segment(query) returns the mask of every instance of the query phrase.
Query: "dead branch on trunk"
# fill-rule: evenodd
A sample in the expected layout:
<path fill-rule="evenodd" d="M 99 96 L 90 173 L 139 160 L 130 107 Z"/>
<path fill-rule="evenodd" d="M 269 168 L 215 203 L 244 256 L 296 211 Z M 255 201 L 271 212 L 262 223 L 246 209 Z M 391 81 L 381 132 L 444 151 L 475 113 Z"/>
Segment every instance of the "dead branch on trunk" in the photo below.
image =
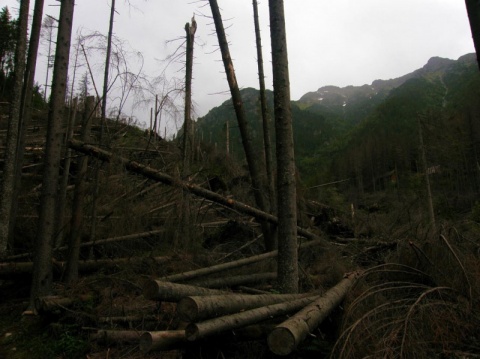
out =
<path fill-rule="evenodd" d="M 146 299 L 171 302 L 177 302 L 184 297 L 193 296 L 199 296 L 221 294 L 229 294 L 229 292 L 213 289 L 209 289 L 191 285 L 178 284 L 152 279 L 146 282 L 143 287 L 143 294 Z"/>
<path fill-rule="evenodd" d="M 205 319 L 222 316 L 264 306 L 299 299 L 305 297 L 312 296 L 312 292 L 305 294 L 265 294 L 259 295 L 237 294 L 227 295 L 191 296 L 181 299 L 177 306 L 177 313 L 182 321 L 193 322 Z"/>
<path fill-rule="evenodd" d="M 189 182 L 182 181 L 148 166 L 143 165 L 139 163 L 120 156 L 113 156 L 113 154 L 98 147 L 86 144 L 80 141 L 73 139 L 69 141 L 69 146 L 75 150 L 94 157 L 106 162 L 110 162 L 114 160 L 120 162 L 128 171 L 140 174 L 146 177 L 163 183 L 168 185 L 177 187 L 227 207 L 232 208 L 244 214 L 250 215 L 261 221 L 266 221 L 274 224 L 278 224 L 278 219 L 277 217 L 262 211 L 256 208 L 230 198 L 226 198 L 219 194 L 196 185 Z M 309 239 L 319 240 L 323 245 L 327 245 L 328 242 L 316 235 L 302 228 L 297 227 L 298 234 Z"/>
<path fill-rule="evenodd" d="M 271 351 L 277 355 L 289 355 L 306 337 L 312 331 L 342 302 L 348 291 L 355 282 L 359 275 L 359 272 L 355 272 L 346 276 L 343 280 L 320 297 L 293 316 L 289 319 L 278 326 L 272 331 L 268 337 L 268 345 Z"/>
<path fill-rule="evenodd" d="M 185 334 L 185 330 L 173 330 L 171 331 L 164 331 L 146 332 L 141 335 L 140 340 L 140 350 L 145 354 L 151 351 L 162 351 L 169 350 L 177 348 L 181 345 L 186 341 Z"/>
<path fill-rule="evenodd" d="M 271 318 L 290 313 L 301 308 L 315 300 L 319 296 L 317 295 L 285 302 L 248 310 L 243 312 L 208 320 L 198 323 L 192 323 L 187 326 L 185 330 L 187 340 L 193 341 L 228 330 L 239 328 Z"/>

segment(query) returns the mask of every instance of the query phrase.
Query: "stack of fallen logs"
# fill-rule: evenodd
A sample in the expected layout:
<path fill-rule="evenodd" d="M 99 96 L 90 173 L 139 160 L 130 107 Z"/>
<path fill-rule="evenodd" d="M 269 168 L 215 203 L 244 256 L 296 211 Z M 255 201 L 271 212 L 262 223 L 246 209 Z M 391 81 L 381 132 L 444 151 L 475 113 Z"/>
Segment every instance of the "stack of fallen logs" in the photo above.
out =
<path fill-rule="evenodd" d="M 163 351 L 182 348 L 187 343 L 234 331 L 236 335 L 257 336 L 260 331 L 264 338 L 268 333 L 267 341 L 270 350 L 277 355 L 287 355 L 296 349 L 301 342 L 339 305 L 360 274 L 356 272 L 348 274 L 336 285 L 324 293 L 318 292 L 298 294 L 274 294 L 256 289 L 242 286 L 268 282 L 276 279 L 276 273 L 262 273 L 238 275 L 221 278 L 205 279 L 199 280 L 198 278 L 251 264 L 277 256 L 277 250 L 262 254 L 230 262 L 172 275 L 157 279 L 148 279 L 142 286 L 143 296 L 151 301 L 176 303 L 176 316 L 185 324 L 182 329 L 157 331 L 111 330 L 96 330 L 91 336 L 91 340 L 103 340 L 110 342 L 136 343 L 142 352 Z M 74 302 L 92 300 L 92 296 L 86 295 L 81 298 L 43 297 L 36 302 L 38 312 L 48 312 L 55 308 L 67 307 Z M 289 319 L 278 325 L 265 324 L 289 314 Z M 302 245 L 300 249 L 309 248 L 322 242 L 308 241 Z M 127 320 L 127 316 L 104 319 L 108 322 Z M 243 293 L 234 292 L 214 288 L 232 288 L 241 289 Z M 190 284 L 182 284 L 177 282 L 187 282 Z"/>

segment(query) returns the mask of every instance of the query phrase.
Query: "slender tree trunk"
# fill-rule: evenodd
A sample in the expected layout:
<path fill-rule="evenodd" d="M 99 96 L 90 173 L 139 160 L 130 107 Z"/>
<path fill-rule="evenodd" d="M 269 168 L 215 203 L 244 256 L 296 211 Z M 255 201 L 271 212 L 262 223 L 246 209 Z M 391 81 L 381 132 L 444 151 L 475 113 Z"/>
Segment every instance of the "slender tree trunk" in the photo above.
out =
<path fill-rule="evenodd" d="M 70 284 L 78 278 L 78 265 L 80 250 L 80 246 L 83 228 L 83 210 L 85 194 L 86 181 L 86 177 L 88 166 L 88 157 L 84 156 L 79 159 L 78 166 L 78 171 L 75 182 L 75 190 L 73 202 L 70 231 L 69 246 L 68 244 L 69 251 L 65 276 L 66 282 Z M 95 109 L 94 104 L 95 100 L 94 96 L 88 96 L 85 100 L 85 105 L 82 124 L 82 132 L 81 137 L 83 141 L 87 141 L 90 135 L 90 128 Z"/>
<path fill-rule="evenodd" d="M 111 47 L 113 33 L 113 29 L 115 10 L 115 0 L 111 0 L 111 10 L 109 24 L 109 28 L 107 40 L 107 45 L 105 65 L 104 76 L 102 100 L 101 111 L 101 118 L 99 142 L 99 146 L 103 145 L 106 120 L 106 112 L 108 88 L 108 82 L 110 65 Z M 90 234 L 90 240 L 96 240 L 96 228 L 97 206 L 97 201 L 99 194 L 99 187 L 100 185 L 99 180 L 100 164 L 98 164 L 95 173 L 92 207 L 92 220 Z"/>
<path fill-rule="evenodd" d="M 246 116 L 241 95 L 236 77 L 232 60 L 230 55 L 228 43 L 223 25 L 221 14 L 216 0 L 209 0 L 210 5 L 214 21 L 220 49 L 222 54 L 222 58 L 226 74 L 239 127 L 246 158 L 252 182 L 254 195 L 257 206 L 264 212 L 271 212 L 265 197 L 265 186 L 262 180 L 260 167 L 262 166 L 259 161 L 253 145 L 253 141 L 251 131 Z M 266 251 L 271 250 L 270 246 L 271 244 L 269 240 L 270 235 L 269 230 L 269 226 L 266 222 L 261 222 L 263 232 L 265 239 Z"/>
<path fill-rule="evenodd" d="M 32 103 L 34 82 L 40 37 L 44 4 L 44 0 L 36 0 L 35 2 L 30 39 L 28 49 L 27 61 L 22 96 L 21 114 L 19 128 L 19 135 L 17 144 L 16 159 L 15 182 L 15 186 L 11 210 L 9 232 L 9 242 L 11 247 L 14 248 L 14 231 L 18 208 L 18 196 L 20 192 L 22 177 L 21 170 L 24 158 L 25 138 L 25 134 L 27 126 L 31 121 L 32 111 Z"/>
<path fill-rule="evenodd" d="M 290 90 L 284 7 L 283 0 L 269 0 L 270 18 L 274 96 L 274 105 L 276 133 L 278 211 L 278 235 L 280 239 L 278 245 L 278 279 L 281 292 L 286 293 L 296 293 L 298 289 L 298 268 L 297 235 L 296 187 L 295 174 L 294 149 L 290 97 Z"/>
<path fill-rule="evenodd" d="M 480 2 L 477 0 L 465 0 L 467 12 L 473 39 L 474 45 L 476 51 L 477 59 L 477 63 L 480 69 Z"/>
<path fill-rule="evenodd" d="M 423 136 L 422 125 L 419 117 L 418 121 L 420 148 L 422 158 L 422 162 L 425 178 L 429 214 L 430 224 L 434 233 L 436 233 L 436 223 L 433 203 L 433 199 L 431 189 L 430 180 L 428 170 L 428 166 L 427 162 L 424 141 Z"/>
<path fill-rule="evenodd" d="M 275 185 L 274 183 L 273 168 L 272 149 L 270 131 L 270 118 L 266 96 L 265 77 L 264 72 L 262 47 L 259 21 L 257 0 L 253 0 L 254 22 L 256 39 L 257 57 L 258 71 L 260 91 L 260 100 L 263 130 L 264 144 L 265 158 L 270 206 L 272 214 L 276 214 Z M 275 248 L 276 244 L 274 244 Z"/>
<path fill-rule="evenodd" d="M 18 22 L 18 30 L 17 43 L 15 53 L 15 68 L 14 79 L 13 98 L 10 110 L 10 119 L 8 124 L 6 148 L 1 191 L 0 206 L 0 258 L 6 255 L 8 247 L 10 223 L 12 219 L 11 210 L 14 199 L 15 187 L 15 176 L 16 166 L 18 166 L 16 154 L 19 137 L 19 129 L 21 117 L 22 90 L 25 68 L 25 60 L 27 41 L 27 35 L 29 4 L 29 0 L 22 0 L 20 4 L 20 10 Z M 21 171 L 21 168 L 17 170 Z"/>
<path fill-rule="evenodd" d="M 31 291 L 31 306 L 33 307 L 35 298 L 50 294 L 52 287 L 52 254 L 55 225 L 55 207 L 58 188 L 58 181 L 62 142 L 62 135 L 61 130 L 62 122 L 66 117 L 65 97 L 68 72 L 69 58 L 74 9 L 74 0 L 63 0 L 61 4 L 52 87 L 52 92 L 48 120 L 46 153 L 44 163 L 44 169 L 38 231 L 35 248 L 34 267 Z"/>
<path fill-rule="evenodd" d="M 183 139 L 183 160 L 182 177 L 186 177 L 190 176 L 190 168 L 192 157 L 192 140 L 193 136 L 192 129 L 191 108 L 192 100 L 192 84 L 193 62 L 193 56 L 195 35 L 197 24 L 193 16 L 191 24 L 187 23 L 185 25 L 186 39 L 186 63 L 185 86 L 185 105 L 184 116 Z M 182 209 L 181 218 L 181 228 L 179 232 L 181 238 L 176 238 L 176 242 L 181 241 L 180 245 L 183 249 L 187 249 L 191 241 L 192 231 L 191 232 L 190 213 L 190 196 L 189 192 L 184 190 L 182 193 L 182 201 L 181 205 Z"/>

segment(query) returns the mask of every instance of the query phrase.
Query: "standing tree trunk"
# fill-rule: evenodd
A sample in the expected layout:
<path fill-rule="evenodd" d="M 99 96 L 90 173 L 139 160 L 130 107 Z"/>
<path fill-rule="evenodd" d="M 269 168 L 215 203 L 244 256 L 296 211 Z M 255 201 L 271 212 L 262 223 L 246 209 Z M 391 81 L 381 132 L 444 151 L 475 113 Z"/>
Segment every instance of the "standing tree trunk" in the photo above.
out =
<path fill-rule="evenodd" d="M 185 102 L 183 136 L 183 162 L 182 177 L 186 177 L 190 176 L 190 166 L 192 158 L 192 141 L 193 137 L 192 128 L 191 110 L 192 98 L 192 84 L 193 62 L 194 41 L 197 24 L 194 17 L 192 17 L 191 24 L 187 23 L 185 25 L 186 37 L 186 64 L 185 87 Z M 181 239 L 181 245 L 184 249 L 188 248 L 191 240 L 190 207 L 190 194 L 185 189 L 182 193 L 182 201 L 181 205 L 182 209 L 181 218 L 181 228 L 180 233 Z"/>
<path fill-rule="evenodd" d="M 69 251 L 65 276 L 65 281 L 69 284 L 73 283 L 78 277 L 78 271 L 80 248 L 83 226 L 83 210 L 85 194 L 85 186 L 88 163 L 88 156 L 84 156 L 79 159 L 78 166 L 78 172 L 75 181 L 75 190 L 72 209 L 72 213 L 70 231 L 69 246 L 68 244 Z M 85 105 L 82 124 L 82 132 L 81 137 L 82 141 L 88 141 L 90 134 L 90 128 L 95 109 L 95 96 L 88 96 L 85 100 Z"/>
<path fill-rule="evenodd" d="M 52 287 L 52 248 L 54 236 L 56 199 L 58 190 L 58 182 L 60 162 L 62 151 L 62 122 L 66 117 L 65 99 L 68 70 L 74 7 L 74 0 L 62 0 L 61 4 L 58 34 L 57 39 L 51 98 L 48 119 L 46 150 L 44 162 L 44 169 L 38 231 L 35 248 L 34 266 L 30 301 L 32 309 L 36 297 L 50 294 Z"/>
<path fill-rule="evenodd" d="M 20 4 L 20 10 L 18 22 L 18 30 L 17 43 L 15 53 L 15 68 L 14 79 L 13 98 L 10 110 L 10 119 L 8 125 L 7 139 L 1 191 L 0 206 L 0 258 L 6 255 L 8 247 L 11 216 L 11 210 L 14 199 L 15 187 L 15 176 L 16 166 L 18 166 L 16 153 L 19 136 L 19 129 L 21 117 L 22 88 L 25 69 L 25 58 L 26 50 L 29 4 L 29 0 L 22 0 Z M 21 171 L 21 168 L 17 170 Z"/>
<path fill-rule="evenodd" d="M 262 211 L 271 212 L 265 198 L 265 186 L 261 178 L 261 167 L 256 153 L 254 149 L 251 131 L 246 116 L 241 95 L 236 77 L 232 60 L 230 55 L 228 43 L 223 25 L 221 14 L 216 0 L 209 0 L 223 61 L 226 74 L 239 127 L 246 158 L 252 182 L 255 199 L 257 205 Z M 269 226 L 266 222 L 261 222 L 263 232 L 267 251 L 272 250 L 270 240 Z"/>
<path fill-rule="evenodd" d="M 10 214 L 9 237 L 9 243 L 12 248 L 14 247 L 14 231 L 17 213 L 18 205 L 17 199 L 20 192 L 22 176 L 20 175 L 24 157 L 25 135 L 27 124 L 31 122 L 32 110 L 32 104 L 34 81 L 36 70 L 36 66 L 42 23 L 44 0 L 36 0 L 35 2 L 30 39 L 29 44 L 22 96 L 21 114 L 20 119 L 16 156 L 15 186 L 14 191 L 12 205 Z"/>
<path fill-rule="evenodd" d="M 465 0 L 467 12 L 473 39 L 474 45 L 476 52 L 477 58 L 477 62 L 480 69 L 480 2 L 477 0 Z"/>
<path fill-rule="evenodd" d="M 110 65 L 111 49 L 115 9 L 115 0 L 111 0 L 111 10 L 109 24 L 109 28 L 107 40 L 106 58 L 105 63 L 104 76 L 102 100 L 101 111 L 99 144 L 100 148 L 103 144 L 104 131 L 106 123 L 106 112 L 108 88 L 108 81 Z M 95 173 L 92 207 L 92 215 L 90 235 L 90 240 L 95 240 L 96 236 L 97 201 L 99 194 L 99 180 L 100 164 L 98 164 Z"/>
<path fill-rule="evenodd" d="M 270 207 L 272 214 L 276 215 L 275 187 L 273 173 L 273 165 L 270 130 L 270 117 L 267 102 L 266 95 L 265 78 L 263 64 L 263 56 L 259 21 L 257 0 L 253 0 L 254 22 L 256 39 L 257 57 L 258 71 L 260 91 L 260 100 L 261 110 L 263 129 L 265 160 L 267 176 Z"/>
<path fill-rule="evenodd" d="M 276 132 L 277 175 L 278 201 L 278 235 L 280 239 L 278 245 L 278 280 L 281 292 L 286 293 L 296 293 L 298 289 L 298 267 L 297 234 L 296 228 L 297 222 L 294 150 L 290 96 L 288 61 L 285 21 L 283 0 L 269 0 L 272 55 L 274 98 L 274 105 Z"/>

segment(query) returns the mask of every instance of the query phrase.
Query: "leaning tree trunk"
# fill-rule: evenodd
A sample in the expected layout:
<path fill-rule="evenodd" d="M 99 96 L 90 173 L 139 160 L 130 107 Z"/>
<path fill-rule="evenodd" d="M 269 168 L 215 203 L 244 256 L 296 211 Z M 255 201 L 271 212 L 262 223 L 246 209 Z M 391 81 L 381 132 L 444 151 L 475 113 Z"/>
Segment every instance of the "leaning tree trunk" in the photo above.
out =
<path fill-rule="evenodd" d="M 11 214 L 11 210 L 14 199 L 15 185 L 15 176 L 16 166 L 18 166 L 16 154 L 19 135 L 19 126 L 21 119 L 21 104 L 23 79 L 25 70 L 25 59 L 27 39 L 28 14 L 29 10 L 29 0 L 22 0 L 20 4 L 20 12 L 18 22 L 18 32 L 17 43 L 15 53 L 15 66 L 13 96 L 10 112 L 10 119 L 8 123 L 7 138 L 3 171 L 0 204 L 0 258 L 5 256 L 8 248 L 10 223 L 12 219 Z"/>
<path fill-rule="evenodd" d="M 240 131 L 246 158 L 252 182 L 255 199 L 257 205 L 262 211 L 271 212 L 265 198 L 265 186 L 261 178 L 260 162 L 254 148 L 251 130 L 247 120 L 240 91 L 236 77 L 232 60 L 230 55 L 228 43 L 223 25 L 221 14 L 216 0 L 209 0 L 210 5 L 214 21 L 225 70 Z M 268 223 L 261 222 L 263 232 L 265 240 L 266 250 L 273 250 L 270 240 L 270 231 Z"/>
<path fill-rule="evenodd" d="M 474 45 L 476 51 L 477 59 L 477 63 L 480 69 L 480 2 L 477 0 L 465 0 L 467 12 L 473 39 Z"/>
<path fill-rule="evenodd" d="M 296 225 L 297 227 L 296 192 L 294 150 L 290 96 L 290 91 L 286 34 L 283 0 L 269 0 L 272 55 L 274 98 L 274 105 L 276 132 L 277 176 L 278 206 L 278 235 L 280 239 L 278 245 L 278 282 L 283 293 L 296 293 L 298 289 L 298 269 L 297 236 Z"/>
<path fill-rule="evenodd" d="M 31 306 L 33 307 L 35 298 L 50 294 L 52 287 L 52 254 L 55 225 L 55 212 L 62 144 L 62 122 L 66 116 L 65 97 L 67 80 L 74 9 L 74 0 L 63 0 L 61 4 L 52 87 L 51 97 L 48 120 L 46 150 L 44 162 L 44 169 L 38 231 L 35 248 L 34 267 L 31 291 Z"/>
<path fill-rule="evenodd" d="M 22 99 L 20 123 L 18 127 L 19 131 L 16 154 L 15 185 L 11 210 L 10 214 L 9 237 L 9 243 L 12 248 L 14 247 L 14 231 L 18 207 L 18 203 L 17 199 L 20 192 L 22 177 L 22 165 L 24 157 L 25 140 L 27 124 L 31 122 L 32 110 L 33 90 L 40 37 L 44 4 L 44 0 L 35 0 L 31 32 L 28 49 L 26 68 L 24 78 L 24 84 L 22 94 Z"/>

